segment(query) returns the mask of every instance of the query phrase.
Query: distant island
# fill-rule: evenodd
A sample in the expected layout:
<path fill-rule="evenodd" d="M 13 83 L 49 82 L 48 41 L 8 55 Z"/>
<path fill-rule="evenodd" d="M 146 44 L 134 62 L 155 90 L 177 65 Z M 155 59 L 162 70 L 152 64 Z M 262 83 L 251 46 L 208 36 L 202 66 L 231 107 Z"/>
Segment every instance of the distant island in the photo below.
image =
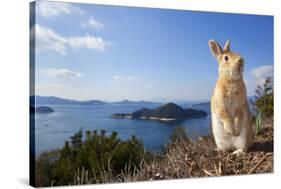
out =
<path fill-rule="evenodd" d="M 202 102 L 204 103 L 193 104 L 192 107 L 193 108 L 197 110 L 202 110 L 208 113 L 209 115 L 211 113 L 210 106 L 210 102 Z"/>
<path fill-rule="evenodd" d="M 113 102 L 107 102 L 99 100 L 94 99 L 92 100 L 80 100 L 68 99 L 52 96 L 30 96 L 30 102 L 36 102 L 37 105 L 104 105 L 108 104 L 125 105 L 141 105 L 162 104 L 162 103 L 139 100 L 141 101 L 138 101 L 125 100 Z M 30 104 L 33 105 L 34 107 L 34 104 Z"/>
<path fill-rule="evenodd" d="M 83 105 L 102 105 L 106 104 L 106 102 L 98 100 L 90 100 L 86 101 L 82 101 L 78 104 Z"/>
<path fill-rule="evenodd" d="M 207 116 L 207 114 L 205 111 L 197 110 L 189 108 L 188 109 L 184 109 L 176 104 L 172 103 L 167 103 L 155 109 L 153 109 L 143 108 L 132 113 L 127 114 L 125 113 L 120 113 L 112 114 L 111 117 L 113 118 L 117 118 L 138 119 L 148 119 L 166 121 L 170 121 L 180 119 L 181 119 L 202 118 Z"/>
<path fill-rule="evenodd" d="M 35 111 L 37 113 L 51 113 L 55 111 L 50 107 L 46 106 L 38 106 L 40 107 L 36 107 L 33 111 Z M 33 106 L 32 110 L 34 108 Z"/>
<path fill-rule="evenodd" d="M 200 106 L 198 107 L 203 106 L 210 106 L 210 102 L 201 102 L 203 103 L 194 104 L 191 106 L 195 107 Z"/>
<path fill-rule="evenodd" d="M 159 104 L 159 105 L 163 103 L 155 102 L 141 100 L 137 101 L 125 100 L 127 99 L 120 101 L 112 102 L 109 104 L 115 104 L 130 105 L 138 104 L 142 105 L 147 104 L 145 105 L 150 104 Z"/>
<path fill-rule="evenodd" d="M 106 103 L 98 100 L 78 101 L 80 100 L 67 99 L 58 97 L 50 96 L 30 96 L 30 102 L 36 102 L 36 105 L 70 105 L 87 105 L 100 104 L 104 104 Z"/>

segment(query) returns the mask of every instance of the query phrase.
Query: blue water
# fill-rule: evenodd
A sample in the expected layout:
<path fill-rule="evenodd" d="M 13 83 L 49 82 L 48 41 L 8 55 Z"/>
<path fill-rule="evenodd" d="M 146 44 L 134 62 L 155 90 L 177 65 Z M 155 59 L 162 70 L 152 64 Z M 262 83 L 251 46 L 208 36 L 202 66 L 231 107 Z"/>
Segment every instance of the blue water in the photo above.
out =
<path fill-rule="evenodd" d="M 130 113 L 143 107 L 139 105 L 126 105 L 109 104 L 105 105 L 48 105 L 56 111 L 48 114 L 35 114 L 35 150 L 36 156 L 45 151 L 58 148 L 63 146 L 65 141 L 67 140 L 82 127 L 84 131 L 89 130 L 98 130 L 105 129 L 109 135 L 113 130 L 117 131 L 121 139 L 127 139 L 134 135 L 143 143 L 146 149 L 151 150 L 158 150 L 167 143 L 169 137 L 176 126 L 181 126 L 185 127 L 187 135 L 191 137 L 194 136 L 204 136 L 209 135 L 209 126 L 210 120 L 209 115 L 207 118 L 165 122 L 154 120 L 144 120 L 118 119 L 110 118 L 110 115 L 114 113 Z M 145 108 L 154 108 L 159 105 L 150 105 Z"/>

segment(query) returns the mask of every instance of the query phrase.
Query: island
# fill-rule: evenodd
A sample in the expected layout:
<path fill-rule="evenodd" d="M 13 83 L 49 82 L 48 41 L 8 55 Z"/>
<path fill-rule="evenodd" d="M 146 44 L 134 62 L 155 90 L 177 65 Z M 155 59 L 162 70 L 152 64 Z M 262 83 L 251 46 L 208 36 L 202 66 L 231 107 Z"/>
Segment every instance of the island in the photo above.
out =
<path fill-rule="evenodd" d="M 211 111 L 210 108 L 210 102 L 202 102 L 204 103 L 194 104 L 192 105 L 192 109 L 193 108 L 197 110 L 202 110 L 208 113 L 209 115 Z"/>
<path fill-rule="evenodd" d="M 104 105 L 107 103 L 99 100 L 89 100 L 87 101 L 82 101 L 81 100 L 80 105 Z"/>
<path fill-rule="evenodd" d="M 36 107 L 35 110 L 36 113 L 51 113 L 55 111 L 51 108 L 47 106 L 38 106 L 40 107 Z"/>
<path fill-rule="evenodd" d="M 148 119 L 164 121 L 170 121 L 180 119 L 181 119 L 202 118 L 207 116 L 207 114 L 205 111 L 197 110 L 189 108 L 188 109 L 184 109 L 176 104 L 172 103 L 167 103 L 155 109 L 153 109 L 143 108 L 132 113 L 120 113 L 112 114 L 111 117 L 113 118 L 117 118 L 138 119 Z"/>

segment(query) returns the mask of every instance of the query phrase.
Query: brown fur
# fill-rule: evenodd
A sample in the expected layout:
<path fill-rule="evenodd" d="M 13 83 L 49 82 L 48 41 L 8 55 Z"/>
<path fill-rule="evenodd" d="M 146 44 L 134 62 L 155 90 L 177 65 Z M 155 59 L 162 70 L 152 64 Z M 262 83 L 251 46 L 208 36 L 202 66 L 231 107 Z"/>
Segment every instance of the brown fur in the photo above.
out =
<path fill-rule="evenodd" d="M 212 111 L 217 111 L 220 116 L 223 122 L 224 127 L 231 127 L 229 128 L 224 128 L 232 134 L 237 135 L 241 134 L 240 133 L 240 125 L 238 124 L 234 124 L 234 119 L 240 119 L 242 118 L 243 110 L 244 112 L 243 107 L 247 106 L 246 102 L 247 103 L 245 94 L 246 94 L 244 82 L 240 80 L 232 80 L 228 77 L 226 76 L 222 76 L 224 77 L 219 77 L 216 84 L 215 91 L 216 91 L 211 101 L 212 105 L 212 107 L 211 105 Z M 230 111 L 234 102 L 236 107 L 237 106 L 242 108 L 241 109 L 239 108 L 234 111 Z"/>
<path fill-rule="evenodd" d="M 211 101 L 211 112 L 217 116 L 218 116 L 222 126 L 225 131 L 224 137 L 231 136 L 239 136 L 241 131 L 241 127 L 246 127 L 246 131 L 247 135 L 246 141 L 250 144 L 251 139 L 253 134 L 251 125 L 250 120 L 250 115 L 247 101 L 246 88 L 243 79 L 243 71 L 244 61 L 242 57 L 237 53 L 230 51 L 230 44 L 228 40 L 225 46 L 223 51 L 218 43 L 214 40 L 210 40 L 209 43 L 210 48 L 213 55 L 217 60 L 219 65 L 219 73 Z"/>

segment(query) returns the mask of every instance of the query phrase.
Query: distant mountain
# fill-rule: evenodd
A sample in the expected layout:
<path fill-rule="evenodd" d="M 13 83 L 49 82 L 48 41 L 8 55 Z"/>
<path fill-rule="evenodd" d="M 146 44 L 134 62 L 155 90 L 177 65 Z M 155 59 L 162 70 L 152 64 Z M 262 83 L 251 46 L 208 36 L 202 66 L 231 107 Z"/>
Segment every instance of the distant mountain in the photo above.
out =
<path fill-rule="evenodd" d="M 210 102 L 202 102 L 204 103 L 200 103 L 192 105 L 191 107 L 197 110 L 202 110 L 208 113 L 209 115 L 211 113 L 210 106 Z"/>
<path fill-rule="evenodd" d="M 82 101 L 81 100 L 80 105 L 101 105 L 108 104 L 106 102 L 98 100 L 91 100 L 87 101 Z"/>
<path fill-rule="evenodd" d="M 139 105 L 154 104 L 161 104 L 163 103 L 154 102 L 139 100 L 141 101 L 133 101 L 127 100 L 123 100 L 121 101 L 111 102 L 111 104 L 116 104 L 131 105 L 137 104 Z"/>
<path fill-rule="evenodd" d="M 208 101 L 207 99 L 197 100 L 188 100 L 184 99 L 170 98 L 156 97 L 158 98 L 151 98 L 150 102 L 151 101 L 154 102 L 158 102 L 164 104 L 171 102 L 175 103 L 176 104 L 181 105 L 183 108 L 183 106 L 197 104 L 201 102 Z"/>
<path fill-rule="evenodd" d="M 35 98 L 35 103 L 38 104 L 50 104 L 65 105 L 69 105 L 80 104 L 80 101 L 76 100 L 65 99 L 63 98 L 51 96 L 32 96 L 29 98 Z"/>
<path fill-rule="evenodd" d="M 210 105 L 210 102 L 204 102 L 200 103 L 192 105 L 194 107 L 199 106 L 203 106 Z"/>
<path fill-rule="evenodd" d="M 105 104 L 107 103 L 99 100 L 98 100 L 79 101 L 79 100 L 66 99 L 58 97 L 50 96 L 31 96 L 31 102 L 34 102 L 34 97 L 36 100 L 36 104 L 43 105 L 100 105 Z"/>
<path fill-rule="evenodd" d="M 178 119 L 200 118 L 208 116 L 207 115 L 207 113 L 203 111 L 193 109 L 189 108 L 188 109 L 184 109 L 176 104 L 172 103 L 167 103 L 155 109 L 151 109 L 143 108 L 132 113 L 128 114 L 119 113 L 115 114 L 112 114 L 111 117 L 116 118 L 122 118 L 143 119 L 155 119 L 165 121 L 173 120 Z"/>
<path fill-rule="evenodd" d="M 109 104 L 128 105 L 140 105 L 163 104 L 161 103 L 154 102 L 139 100 L 141 101 L 135 101 L 125 100 L 113 102 L 107 102 L 99 100 L 90 100 L 82 101 L 70 99 L 60 98 L 61 97 L 47 96 L 30 96 L 30 99 L 31 105 L 35 106 L 36 105 L 34 103 L 36 98 L 36 104 L 39 105 L 102 105 Z"/>
<path fill-rule="evenodd" d="M 202 110 L 208 113 L 209 114 L 211 113 L 210 106 L 210 102 L 202 102 L 204 103 L 200 103 L 192 105 L 191 107 L 198 110 Z M 251 99 L 252 101 L 254 97 L 250 96 L 248 96 L 247 99 L 249 108 L 252 113 L 254 113 L 253 104 L 252 106 Z"/>

